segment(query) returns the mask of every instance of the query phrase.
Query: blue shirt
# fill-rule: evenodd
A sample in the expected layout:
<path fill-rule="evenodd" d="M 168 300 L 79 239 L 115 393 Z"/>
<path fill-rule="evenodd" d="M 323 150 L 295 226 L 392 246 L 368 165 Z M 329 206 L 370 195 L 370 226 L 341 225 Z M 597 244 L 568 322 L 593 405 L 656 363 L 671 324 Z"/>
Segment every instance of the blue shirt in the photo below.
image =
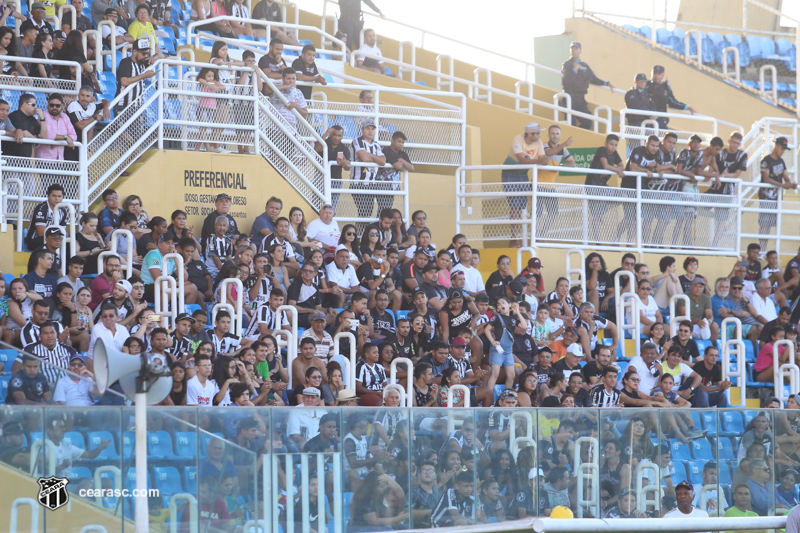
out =
<path fill-rule="evenodd" d="M 57 278 L 55 275 L 48 273 L 43 277 L 38 276 L 35 271 L 31 271 L 22 278 L 27 282 L 30 291 L 32 290 L 44 298 L 49 298 L 54 294 L 54 290 L 57 284 Z"/>
<path fill-rule="evenodd" d="M 153 284 L 155 281 L 150 272 L 150 268 L 162 268 L 162 263 L 163 257 L 160 251 L 157 248 L 147 253 L 143 260 L 141 272 L 141 279 L 145 285 Z M 169 259 L 167 270 L 168 274 L 172 274 L 176 267 L 173 259 Z"/>
<path fill-rule="evenodd" d="M 723 318 L 719 314 L 719 309 L 729 307 L 726 300 L 724 300 L 715 294 L 711 299 L 712 310 L 713 318 L 714 323 L 721 327 L 722 322 Z"/>
<path fill-rule="evenodd" d="M 751 504 L 752 510 L 760 516 L 767 516 L 769 513 L 769 509 L 772 505 L 771 504 L 773 489 L 772 482 L 768 481 L 763 486 L 752 479 L 748 479 L 746 484 L 750 487 L 751 493 Z"/>
<path fill-rule="evenodd" d="M 121 214 L 124 212 L 120 209 L 119 213 L 115 214 L 113 213 L 106 207 L 99 213 L 98 218 L 98 231 L 104 234 L 106 233 L 102 229 L 109 226 L 116 230 L 120 226 L 119 221 Z"/>
<path fill-rule="evenodd" d="M 274 223 L 269 218 L 266 213 L 263 213 L 257 217 L 254 222 L 251 229 L 251 239 L 258 239 L 259 243 L 265 236 L 260 233 L 262 229 L 269 229 L 273 234 L 275 231 Z"/>

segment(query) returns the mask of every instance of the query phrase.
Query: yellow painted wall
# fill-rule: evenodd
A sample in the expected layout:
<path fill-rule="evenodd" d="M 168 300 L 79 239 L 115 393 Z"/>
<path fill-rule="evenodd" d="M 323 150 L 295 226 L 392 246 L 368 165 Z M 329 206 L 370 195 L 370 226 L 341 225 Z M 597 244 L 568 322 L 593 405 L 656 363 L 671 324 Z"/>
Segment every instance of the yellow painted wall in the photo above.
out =
<path fill-rule="evenodd" d="M 684 21 L 700 23 L 707 23 L 712 20 L 714 25 L 736 28 L 743 28 L 743 6 L 744 0 L 706 0 L 702 2 L 681 2 L 678 15 L 678 21 Z M 778 17 L 750 3 L 747 8 L 747 29 L 773 31 L 786 31 L 790 29 L 780 27 L 780 21 Z M 780 10 L 782 2 L 791 0 L 759 0 L 764 4 L 772 8 Z"/>
<path fill-rule="evenodd" d="M 78 533 L 85 525 L 99 525 L 103 527 L 109 532 L 120 532 L 123 526 L 121 519 L 79 498 L 75 494 L 70 494 L 69 509 L 66 505 L 53 512 L 37 505 L 36 510 L 39 514 L 39 531 L 50 533 Z M 0 465 L 0 530 L 7 531 L 10 518 L 11 504 L 18 498 L 37 498 L 39 487 L 36 480 L 23 474 L 18 470 Z M 19 519 L 17 531 L 31 531 L 30 519 L 31 515 L 29 506 L 22 506 L 19 510 Z M 134 531 L 133 521 L 125 520 L 124 526 L 126 531 Z"/>
<path fill-rule="evenodd" d="M 573 39 L 583 44 L 583 56 L 599 77 L 609 80 L 620 88 L 627 89 L 633 85 L 632 81 L 637 72 L 645 72 L 649 76 L 652 65 L 659 64 L 665 66 L 668 78 L 678 100 L 690 104 L 703 114 L 720 118 L 733 123 L 742 125 L 746 132 L 754 122 L 766 116 L 792 117 L 791 113 L 766 103 L 748 93 L 702 73 L 690 66 L 627 36 L 613 31 L 602 25 L 585 18 L 576 18 L 566 20 L 566 29 Z M 596 89 L 590 95 L 596 104 L 610 105 L 613 109 L 623 107 L 622 95 Z M 674 121 L 675 127 L 691 129 L 689 120 Z M 725 139 L 729 132 L 727 127 L 720 132 Z M 552 42 L 561 42 L 560 37 L 554 37 Z M 544 38 L 536 43 L 547 42 Z"/>
<path fill-rule="evenodd" d="M 168 219 L 173 210 L 182 209 L 188 213 L 188 224 L 195 224 L 195 234 L 199 235 L 203 220 L 214 208 L 214 196 L 225 191 L 233 197 L 231 213 L 237 220 L 241 231 L 248 232 L 254 218 L 263 213 L 267 199 L 275 195 L 283 200 L 283 214 L 287 215 L 292 206 L 302 206 L 308 221 L 318 218 L 310 205 L 261 157 L 250 155 L 197 153 L 168 150 L 154 150 L 152 156 L 129 177 L 115 183 L 114 187 L 122 198 L 134 193 L 142 197 L 144 205 L 153 216 L 162 216 Z M 443 232 L 455 233 L 455 185 L 453 174 L 441 175 L 415 173 L 410 176 L 411 197 L 425 203 L 411 202 L 411 209 L 426 209 L 432 224 Z M 227 186 L 216 186 L 211 180 L 219 178 L 217 173 L 225 174 Z"/>

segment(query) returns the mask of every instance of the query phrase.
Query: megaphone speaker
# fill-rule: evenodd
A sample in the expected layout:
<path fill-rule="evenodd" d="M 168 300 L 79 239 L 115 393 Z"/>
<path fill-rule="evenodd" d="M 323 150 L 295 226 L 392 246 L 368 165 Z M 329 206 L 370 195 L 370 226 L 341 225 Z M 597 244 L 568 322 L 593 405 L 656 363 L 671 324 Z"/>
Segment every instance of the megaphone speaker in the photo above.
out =
<path fill-rule="evenodd" d="M 94 372 L 96 385 L 99 393 L 104 394 L 108 386 L 119 380 L 123 377 L 129 374 L 138 375 L 142 365 L 142 361 L 140 356 L 122 353 L 111 346 L 107 346 L 102 339 L 98 339 L 93 352 Z"/>
<path fill-rule="evenodd" d="M 147 393 L 146 400 L 146 405 L 154 405 L 164 400 L 171 391 L 173 386 L 173 380 L 171 376 L 161 376 L 151 385 L 150 389 Z M 136 379 L 139 374 L 129 374 L 119 379 L 119 383 L 126 396 L 132 401 L 136 402 Z"/>

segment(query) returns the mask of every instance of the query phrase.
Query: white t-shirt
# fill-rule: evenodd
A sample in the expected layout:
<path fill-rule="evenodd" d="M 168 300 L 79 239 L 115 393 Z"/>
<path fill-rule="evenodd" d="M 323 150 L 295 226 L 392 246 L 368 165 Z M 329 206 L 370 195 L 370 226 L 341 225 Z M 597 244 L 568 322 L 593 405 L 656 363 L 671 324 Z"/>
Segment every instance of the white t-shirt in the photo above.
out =
<path fill-rule="evenodd" d="M 359 285 L 359 282 L 354 267 L 349 263 L 344 271 L 340 270 L 336 265 L 334 261 L 325 266 L 329 281 L 336 283 L 336 285 L 345 289 L 350 289 Z"/>
<path fill-rule="evenodd" d="M 694 507 L 690 513 L 686 514 L 682 512 L 677 508 L 674 509 L 668 512 L 664 515 L 664 518 L 678 518 L 682 519 L 695 518 L 708 518 L 709 514 L 705 511 L 698 508 Z M 712 533 L 710 532 L 694 532 L 697 533 Z"/>
<path fill-rule="evenodd" d="M 115 37 L 122 37 L 126 34 L 126 30 L 120 26 L 115 26 Z M 108 38 L 111 32 L 110 28 L 105 25 L 102 28 L 102 39 L 104 40 Z M 126 44 L 123 40 L 122 44 L 117 44 L 116 46 L 117 50 L 121 50 Z"/>
<path fill-rule="evenodd" d="M 464 287 L 466 291 L 473 293 L 481 292 L 485 290 L 485 286 L 480 271 L 470 266 L 466 267 L 460 263 L 452 268 L 451 273 L 454 272 L 463 271 L 465 275 L 465 285 Z"/>
<path fill-rule="evenodd" d="M 674 379 L 673 391 L 678 392 L 684 379 L 689 378 L 693 372 L 692 367 L 681 362 L 678 368 L 670 370 L 665 359 L 662 363 L 662 367 L 663 373 L 668 373 L 672 375 Z M 640 390 L 641 388 L 641 382 L 640 384 Z"/>
<path fill-rule="evenodd" d="M 82 379 L 75 383 L 70 376 L 65 375 L 57 382 L 53 396 L 53 402 L 64 402 L 68 406 L 87 406 L 93 403 L 90 395 L 94 387 L 94 383 L 91 379 L 87 380 Z"/>
<path fill-rule="evenodd" d="M 652 389 L 656 387 L 658 383 L 658 376 L 653 376 L 652 372 L 647 366 L 641 356 L 635 356 L 629 363 L 628 368 L 635 368 L 640 378 L 639 392 L 645 395 L 650 395 Z M 620 373 L 618 380 L 618 387 L 621 391 L 624 386 L 622 383 L 623 373 Z M 655 361 L 654 364 L 660 364 L 660 361 Z"/>
<path fill-rule="evenodd" d="M 363 52 L 370 55 L 382 57 L 381 51 L 377 45 L 373 46 L 369 46 L 365 42 L 356 52 Z M 378 63 L 382 65 L 384 63 L 382 59 L 376 59 L 372 57 L 366 59 L 363 55 L 359 55 L 356 53 L 356 60 L 367 59 L 374 59 L 378 61 Z"/>
<path fill-rule="evenodd" d="M 329 224 L 325 224 L 321 219 L 316 219 L 309 224 L 307 230 L 307 238 L 319 241 L 330 247 L 337 247 L 341 235 L 341 231 L 335 219 Z"/>
<path fill-rule="evenodd" d="M 559 318 L 548 317 L 545 323 L 548 328 L 550 334 L 554 333 L 564 326 L 563 320 Z M 563 336 L 559 335 L 560 336 L 553 340 L 559 340 L 563 338 Z"/>
<path fill-rule="evenodd" d="M 315 409 L 301 408 L 290 413 L 287 422 L 286 434 L 288 438 L 292 435 L 300 435 L 307 441 L 319 434 L 319 425 L 321 417 L 325 414 L 325 410 Z"/>
<path fill-rule="evenodd" d="M 764 317 L 768 322 L 777 319 L 777 313 L 773 301 L 768 298 L 764 301 L 757 292 L 752 295 L 750 302 L 756 312 L 756 315 Z"/>
<path fill-rule="evenodd" d="M 192 405 L 209 406 L 213 405 L 213 397 L 219 392 L 219 388 L 214 380 L 210 379 L 207 379 L 205 385 L 201 385 L 199 378 L 195 376 L 187 382 L 186 405 Z"/>
<path fill-rule="evenodd" d="M 643 302 L 637 293 L 636 297 L 639 303 L 639 310 L 643 312 L 645 318 L 654 322 L 656 321 L 656 314 L 658 310 L 658 305 L 655 300 L 651 295 L 648 295 L 648 299 L 647 302 Z M 634 321 L 630 315 L 630 311 L 627 311 L 626 322 L 630 324 Z"/>

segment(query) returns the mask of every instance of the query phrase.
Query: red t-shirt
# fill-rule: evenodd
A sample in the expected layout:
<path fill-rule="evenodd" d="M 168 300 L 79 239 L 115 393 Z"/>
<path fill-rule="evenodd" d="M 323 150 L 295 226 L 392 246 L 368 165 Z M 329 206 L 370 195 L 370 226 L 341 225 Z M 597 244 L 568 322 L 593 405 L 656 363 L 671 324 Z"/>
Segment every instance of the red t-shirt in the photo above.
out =
<path fill-rule="evenodd" d="M 100 274 L 95 277 L 90 286 L 92 294 L 92 299 L 88 306 L 93 310 L 101 303 L 104 298 L 103 294 L 109 294 L 113 292 L 115 282 L 111 281 L 112 282 L 107 281 L 104 275 Z"/>

